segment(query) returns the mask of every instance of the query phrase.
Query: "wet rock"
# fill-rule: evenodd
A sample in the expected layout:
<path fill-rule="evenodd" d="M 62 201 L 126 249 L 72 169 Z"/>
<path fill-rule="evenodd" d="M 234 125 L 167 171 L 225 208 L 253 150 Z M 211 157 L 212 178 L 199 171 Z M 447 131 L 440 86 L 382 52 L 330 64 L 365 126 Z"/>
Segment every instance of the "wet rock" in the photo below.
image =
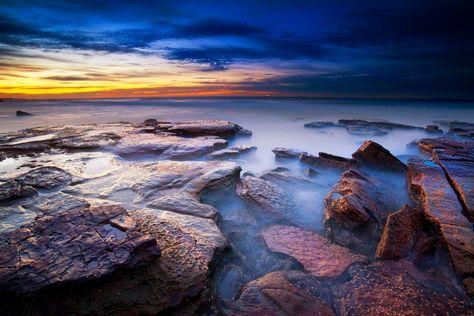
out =
<path fill-rule="evenodd" d="M 29 112 L 19 111 L 20 110 L 16 111 L 16 116 L 31 116 L 34 114 L 27 113 Z"/>
<path fill-rule="evenodd" d="M 319 235 L 307 230 L 292 226 L 273 225 L 267 228 L 261 233 L 267 245 L 271 251 L 282 253 L 292 257 L 299 261 L 304 267 L 306 271 L 317 277 L 337 277 L 344 273 L 349 266 L 356 262 L 366 262 L 367 258 L 365 256 L 354 254 L 346 248 L 334 244 L 325 238 Z"/>
<path fill-rule="evenodd" d="M 439 127 L 438 125 L 427 125 L 425 129 L 428 133 L 438 134 L 442 134 L 443 132 Z"/>
<path fill-rule="evenodd" d="M 422 216 L 419 210 L 413 208 L 407 205 L 405 205 L 402 209 L 389 215 L 384 228 L 382 236 L 378 245 L 376 254 L 377 258 L 386 259 L 398 259 L 406 256 L 415 245 L 422 230 Z"/>
<path fill-rule="evenodd" d="M 155 127 L 158 125 L 158 121 L 155 119 L 146 119 L 143 124 L 146 126 L 150 126 Z"/>
<path fill-rule="evenodd" d="M 154 239 L 139 232 L 135 223 L 123 208 L 116 206 L 105 206 L 97 208 L 81 208 L 54 215 L 45 214 L 36 219 L 36 221 L 19 229 L 0 235 L 0 291 L 17 295 L 34 292 L 52 285 L 59 285 L 66 282 L 81 282 L 98 279 L 112 273 L 118 269 L 125 266 L 131 268 L 137 265 L 145 264 L 160 254 L 159 250 Z"/>
<path fill-rule="evenodd" d="M 335 292 L 335 304 L 338 308 L 340 315 L 467 315 L 471 314 L 473 306 L 445 293 L 433 290 L 420 283 L 405 269 L 395 262 L 379 262 L 370 266 L 354 265 L 347 270 L 352 280 L 339 286 Z"/>
<path fill-rule="evenodd" d="M 303 154 L 307 154 L 306 152 L 296 149 L 289 149 L 281 147 L 277 147 L 277 148 L 272 149 L 272 151 L 275 155 L 276 158 L 298 158 Z"/>
<path fill-rule="evenodd" d="M 419 129 L 421 130 L 422 128 L 404 124 L 390 122 L 376 121 L 370 121 L 354 119 L 339 119 L 338 124 L 345 126 L 374 127 L 382 129 L 390 130 L 391 129 L 408 129 L 406 130 L 415 129 Z"/>
<path fill-rule="evenodd" d="M 456 193 L 466 214 L 472 219 L 474 219 L 474 184 L 472 180 L 474 177 L 474 141 L 470 139 L 461 139 L 449 137 L 441 137 L 443 138 L 423 139 L 418 142 L 419 147 L 431 154 L 433 158 L 443 169 L 452 187 Z"/>
<path fill-rule="evenodd" d="M 234 136 L 239 133 L 248 134 L 250 131 L 244 129 L 240 126 L 234 123 L 226 121 L 220 120 L 197 120 L 195 121 L 179 122 L 162 125 L 160 123 L 159 127 L 164 130 L 174 133 L 196 136 L 217 136 L 227 138 Z"/>
<path fill-rule="evenodd" d="M 196 307 L 209 302 L 209 289 L 210 267 L 214 265 L 227 245 L 227 241 L 216 225 L 213 220 L 179 214 L 167 211 L 161 212 L 146 209 L 131 213 L 139 225 L 141 231 L 152 236 L 156 239 L 161 251 L 161 256 L 157 265 L 152 268 L 151 274 L 141 278 L 149 287 L 144 288 L 147 292 L 140 298 L 141 304 L 149 305 L 156 312 L 165 310 L 171 307 L 176 307 L 190 301 Z M 130 289 L 134 289 L 131 284 Z"/>
<path fill-rule="evenodd" d="M 304 174 L 308 177 L 313 178 L 317 176 L 318 174 L 318 172 L 311 168 L 307 168 L 306 170 L 305 168 Z"/>
<path fill-rule="evenodd" d="M 218 272 L 218 276 L 216 278 L 216 290 L 220 298 L 226 302 L 230 302 L 234 301 L 239 291 L 244 283 L 244 278 L 242 270 L 238 266 L 234 265 L 226 265 Z"/>
<path fill-rule="evenodd" d="M 314 121 L 312 122 L 311 122 L 304 124 L 304 127 L 309 128 L 316 128 L 333 127 L 337 125 L 333 122 L 327 121 Z"/>
<path fill-rule="evenodd" d="M 386 149 L 382 146 L 375 142 L 369 140 L 364 142 L 355 153 L 352 154 L 352 156 L 355 160 L 359 161 L 364 164 L 379 168 L 400 172 L 406 171 L 406 165 L 394 156 Z"/>
<path fill-rule="evenodd" d="M 42 167 L 30 171 L 13 179 L 9 179 L 2 183 L 0 183 L 0 202 L 36 195 L 38 189 L 51 189 L 69 184 L 72 178 L 70 174 L 61 169 L 53 167 Z"/>
<path fill-rule="evenodd" d="M 173 212 L 211 219 L 216 219 L 218 214 L 217 210 L 213 207 L 209 205 L 201 203 L 198 200 L 195 196 L 189 193 L 181 192 L 170 195 L 167 195 L 157 198 L 147 205 L 150 208 L 172 211 Z"/>
<path fill-rule="evenodd" d="M 311 276 L 299 271 L 280 271 L 269 273 L 263 277 L 249 283 L 245 286 L 238 300 L 235 301 L 225 313 L 229 315 L 336 315 L 332 308 L 324 287 L 321 282 Z"/>
<path fill-rule="evenodd" d="M 452 121 L 450 122 L 449 123 L 449 132 L 452 133 L 465 137 L 474 137 L 474 123 L 465 122 L 457 121 Z"/>
<path fill-rule="evenodd" d="M 389 185 L 360 171 L 351 169 L 343 173 L 339 181 L 325 199 L 324 224 L 326 232 L 331 239 L 337 243 L 350 247 L 365 254 L 373 254 L 376 244 L 380 238 L 385 223 L 390 213 L 394 212 L 400 208 L 400 202 Z"/>
<path fill-rule="evenodd" d="M 408 164 L 409 169 L 408 174 L 408 178 L 410 186 L 410 193 L 421 209 L 424 213 L 426 218 L 435 226 L 439 237 L 448 249 L 454 269 L 461 278 L 466 278 L 471 277 L 474 273 L 474 232 L 472 229 L 472 224 L 463 214 L 463 209 L 455 193 L 447 180 L 443 169 L 435 163 L 418 159 L 411 159 Z"/>
<path fill-rule="evenodd" d="M 309 154 L 302 154 L 300 157 L 300 161 L 304 163 L 308 164 L 324 169 L 328 169 L 345 170 L 352 167 L 355 167 L 357 164 L 355 160 L 347 158 L 320 152 L 318 156 L 316 156 Z"/>
<path fill-rule="evenodd" d="M 234 146 L 230 148 L 216 151 L 209 154 L 208 155 L 209 158 L 215 158 L 213 159 L 220 158 L 231 157 L 241 155 L 239 154 L 245 153 L 256 150 L 257 148 L 256 146 L 250 145 L 240 145 L 238 146 Z"/>
<path fill-rule="evenodd" d="M 291 200 L 284 190 L 278 186 L 268 181 L 250 176 L 246 176 L 241 179 L 241 182 L 237 184 L 237 194 L 253 207 L 255 209 L 269 215 L 274 219 L 281 220 L 286 218 L 291 211 L 293 207 Z"/>
<path fill-rule="evenodd" d="M 164 158 L 179 159 L 199 157 L 224 147 L 227 145 L 227 141 L 221 138 L 212 136 L 208 137 L 200 137 L 188 138 L 172 135 L 166 133 L 156 134 L 143 134 L 131 134 L 124 136 L 118 144 L 114 148 L 115 153 L 122 156 L 139 156 L 145 154 L 153 154 Z"/>

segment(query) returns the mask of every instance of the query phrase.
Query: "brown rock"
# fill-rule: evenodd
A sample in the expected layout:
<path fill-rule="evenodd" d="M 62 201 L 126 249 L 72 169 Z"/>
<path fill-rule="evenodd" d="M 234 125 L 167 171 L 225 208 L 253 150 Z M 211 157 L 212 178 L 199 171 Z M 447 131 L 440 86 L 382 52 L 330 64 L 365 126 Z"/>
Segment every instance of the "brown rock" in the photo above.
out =
<path fill-rule="evenodd" d="M 295 159 L 299 158 L 302 154 L 307 154 L 307 153 L 301 150 L 295 149 L 289 149 L 281 147 L 277 147 L 271 150 L 274 153 L 276 158 L 288 158 Z"/>
<path fill-rule="evenodd" d="M 400 201 L 389 185 L 360 171 L 353 170 L 352 169 L 343 173 L 339 181 L 325 199 L 324 225 L 326 232 L 331 239 L 337 243 L 353 248 L 365 254 L 371 254 L 375 249 L 376 244 L 381 236 L 384 224 L 390 214 L 400 208 Z"/>
<path fill-rule="evenodd" d="M 297 271 L 280 271 L 269 273 L 261 278 L 251 282 L 245 286 L 238 300 L 232 303 L 226 314 L 233 315 L 320 315 L 335 315 L 329 302 L 323 298 L 325 295 L 325 290 L 321 283 L 316 279 L 304 273 Z"/>
<path fill-rule="evenodd" d="M 300 161 L 323 169 L 329 169 L 346 170 L 352 167 L 356 167 L 356 161 L 352 159 L 347 158 L 320 152 L 318 156 L 316 156 L 309 154 L 302 154 L 300 157 Z"/>
<path fill-rule="evenodd" d="M 349 266 L 355 262 L 366 262 L 367 258 L 360 255 L 354 254 L 346 248 L 334 244 L 325 238 L 319 235 L 307 230 L 292 226 L 273 225 L 263 231 L 262 235 L 267 245 L 271 251 L 282 253 L 292 257 L 299 261 L 304 267 L 306 271 L 317 277 L 337 277 L 344 273 Z"/>
<path fill-rule="evenodd" d="M 463 207 L 465 213 L 469 215 L 473 221 L 474 217 L 474 184 L 472 180 L 474 177 L 474 139 L 460 139 L 448 137 L 441 137 L 443 138 L 425 139 L 420 140 L 418 144 L 420 148 L 430 153 L 435 161 L 442 167 L 445 172 Z"/>
<path fill-rule="evenodd" d="M 370 266 L 351 266 L 348 271 L 352 278 L 349 282 L 343 284 L 335 291 L 335 305 L 339 307 L 339 315 L 471 315 L 473 307 L 457 298 L 428 288 L 417 282 L 410 273 L 395 262 L 379 262 Z"/>
<path fill-rule="evenodd" d="M 47 214 L 40 217 L 34 222 L 19 229 L 0 235 L 0 291 L 4 293 L 14 293 L 18 295 L 26 293 L 32 293 L 49 286 L 69 282 L 75 282 L 98 279 L 112 273 L 123 266 L 133 267 L 148 262 L 160 254 L 159 250 L 154 239 L 139 232 L 133 220 L 124 209 L 118 206 L 104 206 L 97 208 L 81 208 L 51 216 Z"/>
<path fill-rule="evenodd" d="M 415 244 L 422 229 L 422 217 L 420 211 L 409 206 L 405 205 L 402 209 L 389 215 L 384 228 L 380 241 L 378 245 L 376 254 L 377 258 L 386 259 L 398 259 L 406 256 Z"/>
<path fill-rule="evenodd" d="M 413 198 L 419 205 L 428 220 L 433 223 L 437 230 L 439 236 L 446 246 L 449 252 L 455 271 L 463 278 L 472 276 L 474 272 L 474 233 L 472 229 L 472 224 L 462 213 L 463 209 L 449 183 L 446 179 L 443 169 L 435 163 L 418 159 L 411 159 L 408 164 L 409 168 L 408 177 L 410 185 L 410 191 Z"/>
<path fill-rule="evenodd" d="M 395 157 L 386 149 L 380 145 L 375 142 L 369 140 L 364 142 L 355 153 L 352 154 L 352 157 L 356 160 L 362 163 L 379 168 L 387 169 L 393 171 L 398 171 L 402 172 L 406 170 L 406 165 L 401 162 L 400 160 Z"/>
<path fill-rule="evenodd" d="M 239 156 L 241 154 L 256 150 L 257 148 L 256 146 L 250 145 L 241 145 L 237 146 L 234 146 L 230 148 L 216 151 L 209 154 L 208 155 L 209 158 L 218 159 L 220 158 L 231 157 Z"/>

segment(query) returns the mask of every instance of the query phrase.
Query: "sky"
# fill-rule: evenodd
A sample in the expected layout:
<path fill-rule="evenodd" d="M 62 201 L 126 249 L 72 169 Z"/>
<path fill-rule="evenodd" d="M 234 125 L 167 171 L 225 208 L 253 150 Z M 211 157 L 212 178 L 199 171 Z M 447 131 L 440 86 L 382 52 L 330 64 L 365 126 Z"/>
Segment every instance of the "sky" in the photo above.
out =
<path fill-rule="evenodd" d="M 103 98 L 126 97 L 253 96 L 373 97 L 394 98 L 474 98 L 474 1 L 418 1 L 360 1 L 356 0 L 310 1 L 245 1 L 128 1 L 0 0 L 0 98 Z"/>

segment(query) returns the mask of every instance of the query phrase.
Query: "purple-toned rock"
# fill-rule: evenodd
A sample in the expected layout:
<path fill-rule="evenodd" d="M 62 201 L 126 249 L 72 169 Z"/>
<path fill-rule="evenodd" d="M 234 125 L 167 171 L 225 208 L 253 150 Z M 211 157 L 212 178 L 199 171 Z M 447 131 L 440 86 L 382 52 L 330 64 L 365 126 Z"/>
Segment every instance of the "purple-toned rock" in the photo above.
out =
<path fill-rule="evenodd" d="M 251 176 L 244 176 L 241 180 L 241 182 L 237 184 L 237 194 L 243 199 L 255 210 L 263 216 L 278 220 L 284 220 L 290 213 L 294 206 L 291 200 L 284 190 L 275 184 L 268 181 Z"/>
<path fill-rule="evenodd" d="M 391 171 L 404 172 L 406 169 L 406 165 L 402 163 L 399 159 L 394 156 L 386 149 L 382 146 L 375 142 L 369 140 L 364 142 L 355 153 L 352 154 L 352 157 L 356 160 L 364 164 L 379 168 L 391 170 Z"/>
<path fill-rule="evenodd" d="M 351 279 L 336 288 L 334 295 L 335 304 L 338 308 L 338 315 L 463 315 L 472 315 L 472 305 L 446 293 L 436 291 L 423 285 L 413 275 L 397 262 L 379 262 L 370 266 L 355 265 L 347 269 Z"/>
<path fill-rule="evenodd" d="M 285 185 L 292 184 L 299 184 L 303 185 L 312 184 L 314 183 L 310 180 L 308 178 L 296 175 L 286 170 L 281 170 L 278 168 L 262 173 L 258 178 L 277 184 Z"/>
<path fill-rule="evenodd" d="M 385 183 L 360 171 L 350 169 L 343 173 L 339 181 L 325 199 L 324 225 L 326 232 L 331 239 L 337 243 L 352 248 L 365 254 L 372 254 L 380 238 L 385 223 L 390 213 L 394 212 L 400 208 L 400 202 L 392 187 Z"/>
<path fill-rule="evenodd" d="M 299 271 L 293 271 L 283 271 L 271 272 L 260 278 L 249 283 L 244 287 L 240 296 L 236 301 L 232 303 L 226 313 L 229 315 L 276 315 L 310 315 L 331 316 L 336 314 L 332 308 L 330 301 L 326 298 L 328 295 L 326 290 L 322 283 L 312 276 Z"/>
<path fill-rule="evenodd" d="M 426 131 L 426 132 L 434 134 L 442 134 L 443 132 L 439 127 L 438 125 L 427 125 L 425 129 Z"/>
<path fill-rule="evenodd" d="M 318 128 L 333 127 L 337 125 L 333 122 L 329 121 L 314 121 L 312 122 L 311 122 L 304 124 L 304 127 L 309 128 Z"/>
<path fill-rule="evenodd" d="M 358 166 L 355 160 L 326 153 L 320 152 L 318 156 L 316 156 L 309 154 L 302 154 L 300 157 L 300 161 L 307 164 L 323 169 L 347 170 L 347 169 Z"/>
<path fill-rule="evenodd" d="M 0 292 L 21 295 L 26 293 L 30 294 L 50 286 L 59 286 L 64 283 L 77 282 L 82 282 L 99 279 L 124 267 L 132 268 L 136 266 L 145 264 L 158 256 L 160 252 L 155 240 L 138 231 L 135 221 L 130 217 L 124 209 L 118 206 L 105 206 L 97 208 L 81 208 L 51 216 L 47 214 L 42 215 L 34 222 L 19 229 L 0 235 Z"/>
<path fill-rule="evenodd" d="M 463 207 L 464 212 L 474 219 L 474 183 L 472 180 L 474 177 L 474 140 L 470 139 L 464 139 L 448 137 L 423 139 L 418 142 L 419 147 L 423 150 L 431 154 L 433 158 L 443 169 L 452 187 L 458 196 Z"/>
<path fill-rule="evenodd" d="M 234 123 L 226 121 L 220 120 L 197 120 L 195 121 L 177 122 L 164 125 L 158 125 L 162 129 L 174 133 L 196 136 L 217 136 L 227 138 L 232 137 L 240 133 L 247 134 L 250 132 L 244 129 L 240 126 Z"/>
<path fill-rule="evenodd" d="M 472 224 L 463 213 L 463 209 L 442 168 L 434 162 L 411 159 L 408 164 L 408 178 L 410 186 L 410 193 L 421 209 L 424 213 L 426 218 L 435 226 L 438 236 L 448 249 L 454 269 L 461 278 L 470 278 L 474 273 L 474 232 L 472 229 Z M 472 289 L 467 288 L 468 292 L 472 292 Z"/>
<path fill-rule="evenodd" d="M 16 110 L 16 116 L 32 116 L 33 114 L 23 111 L 18 110 L 17 112 Z"/>
<path fill-rule="evenodd" d="M 209 154 L 208 155 L 209 158 L 216 159 L 222 158 L 239 156 L 241 154 L 256 150 L 257 148 L 256 146 L 250 145 L 240 145 L 238 146 L 234 146 L 230 148 L 220 150 L 213 152 Z"/>
<path fill-rule="evenodd" d="M 281 147 L 277 147 L 271 150 L 275 154 L 275 158 L 298 159 L 302 154 L 307 154 L 307 152 L 297 149 L 289 149 Z"/>
<path fill-rule="evenodd" d="M 449 123 L 449 132 L 452 133 L 465 137 L 474 137 L 474 123 L 465 122 L 457 121 L 452 121 L 450 122 Z"/>
<path fill-rule="evenodd" d="M 354 254 L 346 248 L 336 245 L 325 238 L 319 235 L 307 230 L 292 226 L 273 225 L 265 229 L 262 233 L 263 238 L 271 251 L 285 254 L 294 258 L 304 266 L 305 270 L 317 277 L 337 277 L 344 273 L 349 266 L 356 262 L 366 262 L 367 258 L 365 256 Z"/>
<path fill-rule="evenodd" d="M 383 259 L 398 259 L 407 256 L 417 241 L 422 229 L 422 215 L 420 211 L 407 205 L 405 205 L 402 209 L 389 215 L 387 220 L 379 243 L 377 248 L 376 257 Z"/>

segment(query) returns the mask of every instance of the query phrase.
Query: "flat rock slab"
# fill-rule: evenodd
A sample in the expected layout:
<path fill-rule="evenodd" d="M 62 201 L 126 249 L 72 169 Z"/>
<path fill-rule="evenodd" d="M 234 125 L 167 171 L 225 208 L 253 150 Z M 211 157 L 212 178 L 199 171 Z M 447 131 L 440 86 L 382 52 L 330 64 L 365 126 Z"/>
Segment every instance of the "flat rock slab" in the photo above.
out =
<path fill-rule="evenodd" d="M 367 254 L 372 253 L 381 235 L 385 222 L 390 214 L 400 208 L 400 202 L 392 187 L 369 175 L 357 170 L 351 169 L 343 173 L 339 181 L 325 199 L 324 225 L 329 237 L 338 243 L 347 246 L 354 247 L 360 251 Z"/>
<path fill-rule="evenodd" d="M 144 263 L 160 255 L 160 251 L 155 239 L 142 233 L 138 230 L 134 220 L 127 214 L 126 210 L 118 206 L 105 206 L 94 208 L 81 208 L 50 216 L 46 214 L 36 219 L 34 223 L 24 226 L 19 229 L 0 235 L 0 291 L 21 294 L 34 292 L 51 285 L 73 282 L 82 282 L 88 280 L 95 280 L 112 273 L 122 267 L 133 267 Z"/>
<path fill-rule="evenodd" d="M 50 189 L 69 184 L 72 178 L 70 174 L 59 168 L 51 167 L 41 167 L 30 171 L 15 178 L 6 180 L 4 183 L 0 182 L 0 202 L 26 197 L 38 194 L 37 189 Z"/>
<path fill-rule="evenodd" d="M 343 171 L 353 167 L 357 167 L 357 163 L 355 160 L 347 158 L 320 152 L 317 156 L 310 154 L 305 153 L 300 156 L 300 161 L 307 164 L 323 169 L 330 169 L 341 170 Z"/>
<path fill-rule="evenodd" d="M 417 282 L 410 273 L 394 263 L 379 262 L 371 266 L 352 266 L 347 270 L 352 280 L 341 285 L 335 292 L 335 304 L 338 308 L 340 315 L 472 315 L 472 306 L 454 297 L 430 289 Z"/>
<path fill-rule="evenodd" d="M 307 154 L 307 152 L 297 149 L 290 149 L 281 147 L 277 147 L 271 150 L 275 154 L 275 158 L 284 158 L 299 159 L 299 157 L 303 154 Z"/>
<path fill-rule="evenodd" d="M 435 161 L 442 166 L 453 188 L 456 192 L 464 209 L 473 220 L 474 218 L 474 181 L 471 179 L 474 179 L 474 139 L 465 139 L 449 137 L 443 137 L 439 138 L 423 139 L 418 142 L 420 148 L 430 153 Z"/>
<path fill-rule="evenodd" d="M 299 261 L 310 274 L 319 277 L 337 277 L 344 273 L 349 266 L 356 262 L 366 262 L 367 258 L 365 256 L 354 254 L 346 248 L 337 245 L 317 234 L 307 230 L 292 226 L 273 225 L 263 231 L 262 235 L 267 245 L 271 251 L 282 253 L 292 257 Z"/>
<path fill-rule="evenodd" d="M 166 124 L 157 124 L 160 129 L 175 133 L 188 135 L 199 136 L 215 136 L 226 137 L 226 138 L 234 136 L 237 134 L 251 134 L 251 132 L 234 123 L 226 121 L 220 120 L 198 120 L 194 121 L 178 122 Z"/>
<path fill-rule="evenodd" d="M 454 191 L 448 181 L 442 168 L 434 162 L 417 159 L 410 159 L 408 165 L 409 169 L 408 174 L 411 195 L 417 202 L 428 220 L 432 222 L 438 230 L 438 234 L 447 247 L 455 270 L 462 278 L 467 278 L 473 275 L 474 271 L 474 232 L 472 229 L 472 224 L 463 213 L 463 209 Z"/>
<path fill-rule="evenodd" d="M 387 169 L 392 171 L 403 172 L 407 169 L 406 165 L 402 163 L 399 159 L 392 155 L 389 151 L 379 144 L 375 142 L 369 140 L 364 142 L 355 153 L 352 154 L 352 157 L 363 164 L 378 168 Z"/>
<path fill-rule="evenodd" d="M 225 313 L 229 315 L 317 315 L 325 316 L 336 315 L 329 302 L 326 298 L 325 290 L 321 283 L 310 275 L 297 271 L 283 271 L 271 272 L 260 278 L 249 283 L 244 287 L 240 296 L 230 307 Z"/>
<path fill-rule="evenodd" d="M 209 154 L 208 155 L 209 158 L 216 159 L 222 158 L 239 156 L 241 154 L 256 150 L 257 148 L 256 146 L 250 145 L 240 145 L 238 146 L 234 146 L 230 148 L 220 150 L 213 152 Z"/>

